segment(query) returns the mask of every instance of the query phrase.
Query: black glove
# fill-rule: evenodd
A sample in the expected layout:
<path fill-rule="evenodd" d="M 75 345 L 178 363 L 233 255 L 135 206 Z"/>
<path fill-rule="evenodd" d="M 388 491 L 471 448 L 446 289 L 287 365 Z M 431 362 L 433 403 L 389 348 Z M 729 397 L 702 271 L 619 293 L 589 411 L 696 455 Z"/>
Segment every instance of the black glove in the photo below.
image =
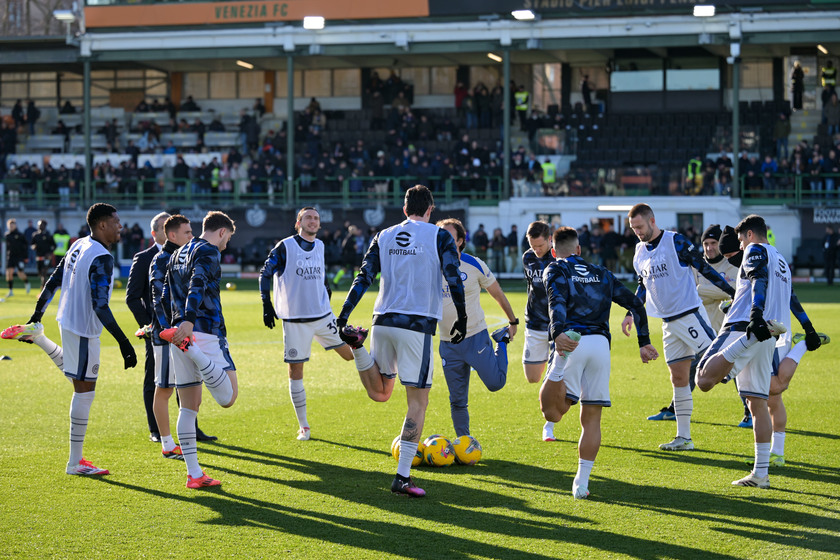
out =
<path fill-rule="evenodd" d="M 120 341 L 119 344 L 120 351 L 124 359 L 124 368 L 127 369 L 135 367 L 137 364 L 137 357 L 133 347 L 130 342 L 127 338 Z"/>
<path fill-rule="evenodd" d="M 276 315 L 274 308 L 270 301 L 266 300 L 267 301 L 263 301 L 263 318 L 264 324 L 267 328 L 272 329 L 274 328 Z"/>
<path fill-rule="evenodd" d="M 815 330 L 811 322 L 809 321 L 803 325 L 805 332 L 805 339 L 806 347 L 808 351 L 814 351 L 818 349 L 821 345 L 822 341 L 820 337 Z"/>
<path fill-rule="evenodd" d="M 37 311 L 35 311 L 31 316 L 27 324 L 29 323 L 33 323 L 40 322 L 44 313 Z"/>
<path fill-rule="evenodd" d="M 464 340 L 467 330 L 467 319 L 466 315 L 462 315 L 457 318 L 450 332 L 450 334 L 452 337 L 450 342 L 454 344 L 458 344 Z"/>
<path fill-rule="evenodd" d="M 343 329 L 347 324 L 347 318 L 340 316 L 336 319 L 336 325 L 339 330 Z"/>
<path fill-rule="evenodd" d="M 750 321 L 746 330 L 747 338 L 751 334 L 755 337 L 757 341 L 762 342 L 771 338 L 771 334 L 760 309 L 752 308 L 750 316 Z"/>

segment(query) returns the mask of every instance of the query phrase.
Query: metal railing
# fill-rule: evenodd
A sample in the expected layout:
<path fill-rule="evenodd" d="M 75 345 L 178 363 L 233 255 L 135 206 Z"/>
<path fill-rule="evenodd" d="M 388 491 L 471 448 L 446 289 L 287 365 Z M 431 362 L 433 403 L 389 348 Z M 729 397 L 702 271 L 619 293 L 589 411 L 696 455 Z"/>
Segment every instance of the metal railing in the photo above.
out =
<path fill-rule="evenodd" d="M 179 206 L 229 207 L 259 205 L 274 206 L 297 206 L 316 203 L 348 207 L 359 205 L 381 204 L 389 206 L 402 206 L 405 191 L 416 184 L 425 184 L 432 190 L 438 204 L 466 200 L 472 205 L 497 205 L 499 201 L 507 197 L 503 192 L 503 183 L 501 177 L 454 177 L 446 178 L 434 176 L 370 177 L 317 177 L 305 175 L 289 182 L 274 178 L 244 179 L 185 179 L 163 178 L 121 180 L 115 179 L 110 181 L 100 178 L 93 179 L 91 200 L 86 203 L 78 187 L 43 179 L 39 180 L 8 178 L 0 182 L 0 207 L 65 209 L 82 208 L 93 202 L 106 201 L 119 207 L 155 208 Z"/>
<path fill-rule="evenodd" d="M 748 185 L 747 176 L 740 177 L 741 198 L 744 203 L 758 205 L 779 205 L 783 204 L 801 206 L 840 203 L 840 173 L 829 173 L 816 176 L 805 174 L 798 175 L 792 174 L 773 174 L 770 178 L 758 177 L 760 184 Z"/>

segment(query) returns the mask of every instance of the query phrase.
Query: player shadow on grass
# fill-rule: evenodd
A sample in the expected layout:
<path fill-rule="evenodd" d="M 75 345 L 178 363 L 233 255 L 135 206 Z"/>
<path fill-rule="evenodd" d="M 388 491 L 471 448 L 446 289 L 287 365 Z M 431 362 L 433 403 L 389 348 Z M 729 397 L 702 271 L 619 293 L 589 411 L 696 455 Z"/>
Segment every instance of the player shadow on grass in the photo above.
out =
<path fill-rule="evenodd" d="M 788 524 L 798 525 L 798 539 L 786 539 L 786 545 L 813 551 L 840 551 L 840 537 L 819 532 L 824 528 L 829 528 L 835 523 L 834 516 L 790 511 L 787 497 L 771 490 L 729 488 L 727 480 L 720 480 L 720 492 L 733 492 L 731 495 L 657 486 L 644 486 L 611 479 L 601 479 L 597 483 L 598 492 L 591 498 L 611 504 L 668 515 L 686 517 L 696 521 L 704 521 L 718 531 L 757 540 L 779 541 L 778 534 L 789 535 Z"/>
<path fill-rule="evenodd" d="M 296 486 L 309 492 L 325 494 L 332 501 L 358 503 L 327 512 L 313 509 L 305 503 L 281 504 L 231 492 L 229 487 L 238 488 L 235 478 L 227 489 L 210 492 L 200 491 L 178 494 L 139 486 L 109 478 L 99 479 L 104 483 L 164 500 L 175 500 L 204 507 L 217 515 L 202 522 L 209 525 L 269 529 L 303 538 L 355 548 L 367 554 L 371 551 L 403 556 L 407 553 L 420 560 L 463 559 L 479 557 L 536 560 L 554 560 L 571 546 L 582 546 L 644 560 L 657 560 L 662 557 L 685 558 L 699 553 L 696 547 L 656 541 L 595 529 L 594 520 L 531 508 L 521 499 L 440 481 L 429 482 L 434 494 L 422 500 L 393 496 L 383 484 L 383 473 L 374 472 L 276 455 L 270 461 L 262 452 L 260 462 L 269 460 L 269 465 L 298 466 L 307 476 L 315 476 L 316 480 L 286 482 L 257 474 L 248 477 L 274 484 Z M 464 538 L 463 533 L 491 533 L 520 547 L 516 548 Z M 415 527 L 405 520 L 406 516 L 453 528 L 449 531 L 431 530 Z M 363 506 L 383 510 L 385 519 L 394 518 L 393 522 L 357 518 L 372 515 L 358 508 Z M 713 552 L 703 552 L 704 560 L 735 560 L 734 556 Z M 215 465 L 214 470 L 235 472 Z M 495 511 L 483 511 L 481 507 L 492 507 Z M 405 543 L 415 543 L 408 550 Z"/>

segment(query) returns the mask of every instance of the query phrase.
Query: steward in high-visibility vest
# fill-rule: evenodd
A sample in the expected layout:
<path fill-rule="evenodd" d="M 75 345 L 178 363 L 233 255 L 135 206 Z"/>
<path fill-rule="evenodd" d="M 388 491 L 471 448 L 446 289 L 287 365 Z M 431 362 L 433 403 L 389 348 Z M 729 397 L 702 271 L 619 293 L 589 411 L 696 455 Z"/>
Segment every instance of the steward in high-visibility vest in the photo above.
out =
<path fill-rule="evenodd" d="M 775 247 L 775 236 L 771 228 L 767 227 L 767 241 L 770 245 Z"/>
<path fill-rule="evenodd" d="M 690 194 L 698 194 L 702 189 L 702 179 L 703 181 L 702 167 L 703 163 L 699 158 L 693 157 L 688 163 L 686 174 L 686 187 Z"/>
<path fill-rule="evenodd" d="M 822 80 L 822 87 L 828 87 L 834 89 L 836 86 L 836 75 L 837 69 L 833 66 L 833 62 L 830 60 L 826 62 L 826 66 L 822 68 L 822 72 L 821 76 Z"/>
<path fill-rule="evenodd" d="M 54 251 L 54 255 L 59 258 L 64 256 L 69 248 L 71 236 L 66 230 L 59 230 L 54 233 L 53 237 L 56 247 Z"/>
<path fill-rule="evenodd" d="M 543 183 L 549 185 L 555 183 L 556 179 L 556 167 L 554 163 L 552 163 L 550 159 L 546 158 L 545 162 L 542 163 Z"/>
<path fill-rule="evenodd" d="M 525 85 L 520 85 L 518 91 L 514 92 L 515 106 L 515 110 L 519 117 L 520 125 L 521 130 L 526 130 L 526 122 L 530 101 L 530 96 L 529 92 L 525 90 Z"/>

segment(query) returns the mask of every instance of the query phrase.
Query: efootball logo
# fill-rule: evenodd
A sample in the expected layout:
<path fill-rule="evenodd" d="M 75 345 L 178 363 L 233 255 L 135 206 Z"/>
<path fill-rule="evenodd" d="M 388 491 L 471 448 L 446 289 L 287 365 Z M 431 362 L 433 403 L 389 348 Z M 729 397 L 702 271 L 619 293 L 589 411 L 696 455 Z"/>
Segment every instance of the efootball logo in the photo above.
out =
<path fill-rule="evenodd" d="M 410 233 L 406 232 L 401 232 L 396 235 L 396 244 L 401 247 L 404 248 L 408 247 L 411 243 L 411 237 Z"/>
<path fill-rule="evenodd" d="M 578 264 L 574 266 L 576 272 L 581 275 L 585 276 L 589 275 L 589 270 L 583 265 Z"/>

